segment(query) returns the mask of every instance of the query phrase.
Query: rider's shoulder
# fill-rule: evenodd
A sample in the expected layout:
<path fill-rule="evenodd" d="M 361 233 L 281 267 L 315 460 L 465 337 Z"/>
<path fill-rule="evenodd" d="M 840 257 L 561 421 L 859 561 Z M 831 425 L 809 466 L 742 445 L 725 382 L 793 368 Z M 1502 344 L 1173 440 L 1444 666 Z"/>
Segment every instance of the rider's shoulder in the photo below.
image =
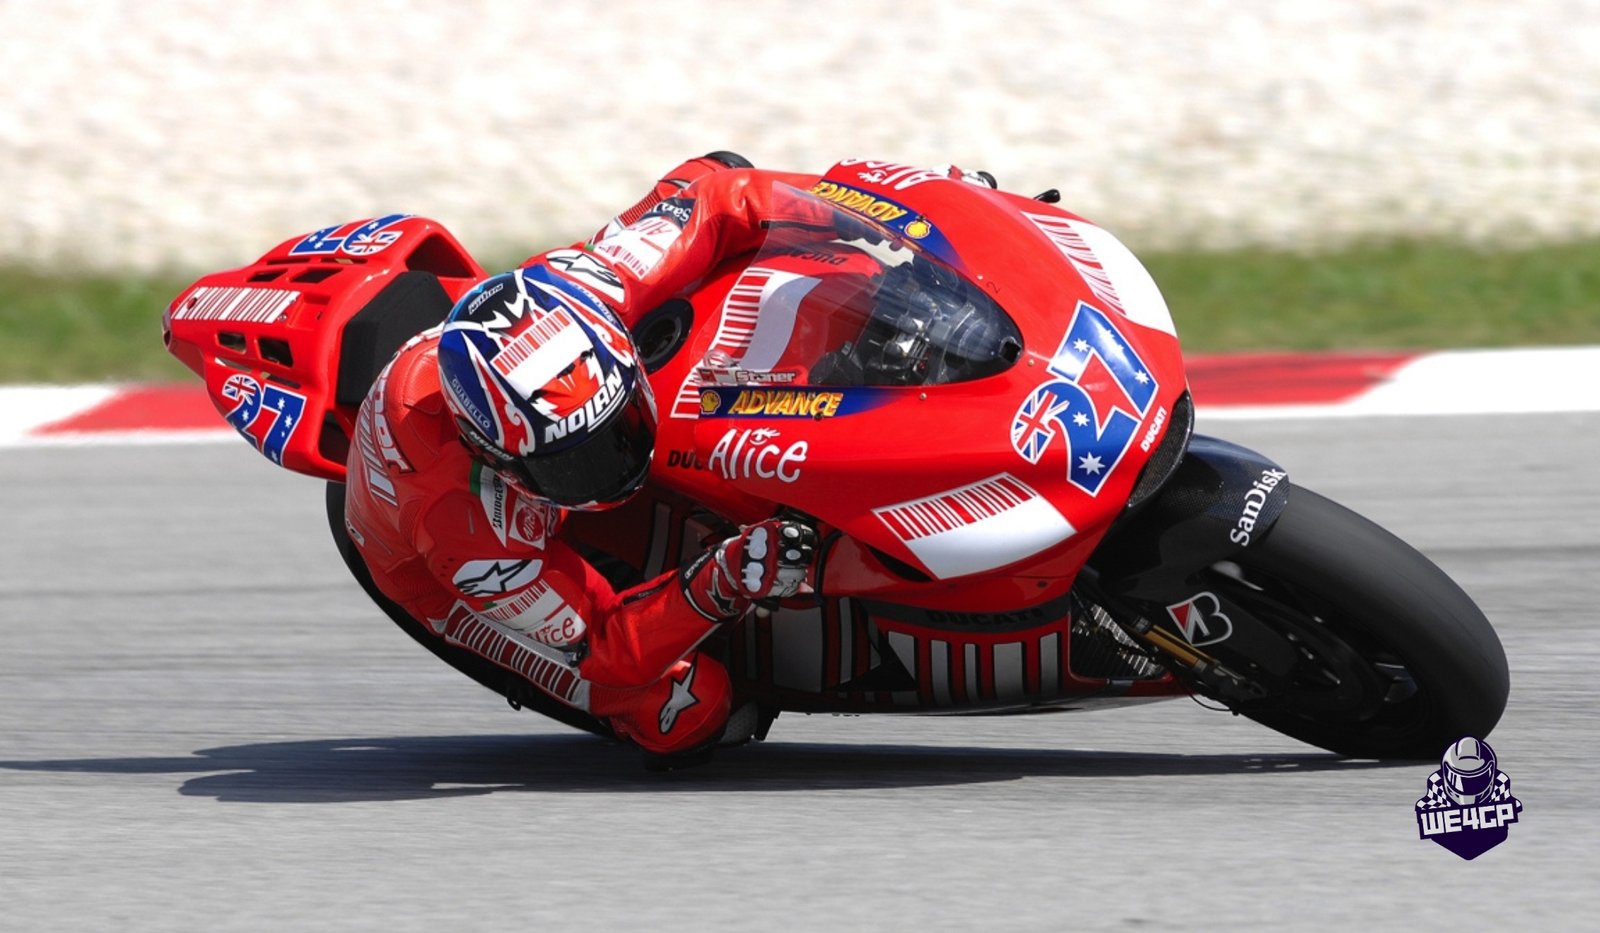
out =
<path fill-rule="evenodd" d="M 437 362 L 437 333 L 415 339 L 400 350 L 380 374 L 363 404 L 361 429 L 373 430 L 375 442 L 383 449 L 385 460 L 398 467 L 401 475 L 422 471 L 431 473 L 437 464 L 464 473 L 469 459 L 459 443 L 453 418 L 443 396 Z"/>

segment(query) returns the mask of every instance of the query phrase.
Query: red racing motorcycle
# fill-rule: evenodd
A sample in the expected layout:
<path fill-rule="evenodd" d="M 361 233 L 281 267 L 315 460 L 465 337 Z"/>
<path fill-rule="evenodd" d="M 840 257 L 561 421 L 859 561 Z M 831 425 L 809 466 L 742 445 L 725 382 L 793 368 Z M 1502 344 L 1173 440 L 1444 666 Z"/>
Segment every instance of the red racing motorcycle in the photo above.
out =
<path fill-rule="evenodd" d="M 647 489 L 619 510 L 571 514 L 566 533 L 616 585 L 632 584 L 678 564 L 741 524 L 781 514 L 813 523 L 822 541 L 811 592 L 753 613 L 711 642 L 758 720 L 735 727 L 762 739 L 779 712 L 992 713 L 1094 709 L 1198 693 L 1285 734 L 1346 756 L 1430 758 L 1461 735 L 1486 736 L 1502 714 L 1510 683 L 1503 649 L 1482 612 L 1436 565 L 1376 525 L 1291 481 L 1283 468 L 1253 450 L 1193 432 L 1193 412 L 1175 327 L 1159 290 L 1136 258 L 1111 233 L 1054 205 L 1054 191 L 1031 199 L 891 162 L 845 161 L 795 197 L 814 198 L 835 213 L 833 227 L 771 225 L 761 249 L 727 262 L 691 291 L 641 317 L 633 331 L 658 404 L 658 443 Z M 343 530 L 343 481 L 357 409 L 382 367 L 405 340 L 442 320 L 458 296 L 487 274 L 442 226 L 422 218 L 392 214 L 292 238 L 247 267 L 205 276 L 177 297 L 163 319 L 167 347 L 203 379 L 220 413 L 274 463 L 326 480 L 330 527 L 351 571 L 388 615 L 429 650 L 518 705 L 603 735 L 606 725 L 418 624 L 376 590 Z M 575 249 L 550 257 L 578 281 L 606 270 Z M 489 518 L 507 523 L 505 497 L 482 491 Z"/>

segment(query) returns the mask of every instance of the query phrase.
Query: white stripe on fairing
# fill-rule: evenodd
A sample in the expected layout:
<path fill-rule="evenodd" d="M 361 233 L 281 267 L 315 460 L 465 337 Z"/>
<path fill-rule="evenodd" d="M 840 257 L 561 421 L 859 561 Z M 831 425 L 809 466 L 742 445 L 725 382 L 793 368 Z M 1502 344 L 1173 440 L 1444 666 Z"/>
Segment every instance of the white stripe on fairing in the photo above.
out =
<path fill-rule="evenodd" d="M 768 372 L 776 365 L 791 339 L 799 306 L 812 289 L 819 283 L 820 279 L 784 272 L 774 272 L 763 289 L 760 301 L 760 312 L 748 349 L 739 364 L 741 369 L 759 372 Z"/>
<path fill-rule="evenodd" d="M 1068 222 L 1091 248 L 1114 286 L 1127 316 L 1131 321 L 1176 336 L 1176 329 L 1166 302 L 1154 280 L 1144 266 L 1125 245 L 1112 234 L 1100 227 L 1078 221 Z"/>
<path fill-rule="evenodd" d="M 906 546 L 936 578 L 945 579 L 986 571 L 1007 565 L 1041 552 L 1071 537 L 1075 529 L 1045 498 L 1036 497 L 970 524 L 926 535 L 906 542 Z"/>
<path fill-rule="evenodd" d="M 1088 284 L 1106 310 L 1119 312 L 1136 323 L 1176 336 L 1176 331 L 1168 307 L 1155 282 L 1143 265 L 1121 241 L 1104 229 L 1082 221 L 1062 217 L 1022 212 L 1051 241 Z"/>

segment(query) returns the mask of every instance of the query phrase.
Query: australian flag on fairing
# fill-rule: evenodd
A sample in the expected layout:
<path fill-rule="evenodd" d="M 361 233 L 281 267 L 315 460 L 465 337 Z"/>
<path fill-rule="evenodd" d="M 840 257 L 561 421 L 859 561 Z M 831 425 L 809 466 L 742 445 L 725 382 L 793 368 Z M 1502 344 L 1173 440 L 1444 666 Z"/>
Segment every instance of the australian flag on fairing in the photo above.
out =
<path fill-rule="evenodd" d="M 1049 383 L 1038 387 L 1024 400 L 1013 422 L 1011 432 L 1012 441 L 1017 452 L 1031 463 L 1037 463 L 1060 430 L 1059 419 L 1069 406 L 1068 402 L 1063 400 L 1052 391 Z"/>
<path fill-rule="evenodd" d="M 1094 496 L 1134 441 L 1138 430 L 1159 389 L 1149 369 L 1105 313 L 1087 302 L 1079 302 L 1061 343 L 1047 369 L 1054 378 L 1037 386 L 1021 403 L 1011 425 L 1011 438 L 1015 451 L 1030 463 L 1038 464 L 1058 437 L 1063 438 L 1067 454 L 1067 480 Z"/>
<path fill-rule="evenodd" d="M 222 390 L 222 397 L 235 404 L 225 415 L 227 421 L 265 456 L 281 466 L 285 449 L 301 421 L 306 403 L 306 397 L 270 383 L 263 385 L 249 375 L 238 373 L 229 377 Z"/>

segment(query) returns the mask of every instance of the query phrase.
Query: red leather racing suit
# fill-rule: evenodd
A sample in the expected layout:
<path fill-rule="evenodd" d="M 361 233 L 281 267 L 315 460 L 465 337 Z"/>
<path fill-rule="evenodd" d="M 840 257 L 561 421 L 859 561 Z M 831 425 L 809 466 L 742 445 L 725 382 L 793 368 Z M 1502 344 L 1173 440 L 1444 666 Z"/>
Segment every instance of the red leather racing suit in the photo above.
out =
<path fill-rule="evenodd" d="M 561 537 L 563 510 L 522 491 L 473 459 L 461 442 L 439 386 L 436 329 L 418 336 L 403 347 L 375 382 L 362 405 L 350 458 L 346 500 L 346 527 L 380 591 L 444 638 L 515 672 L 563 702 L 609 721 L 615 731 L 654 753 L 672 753 L 703 745 L 721 736 L 731 702 L 727 673 L 717 661 L 693 649 L 723 621 L 696 602 L 675 571 L 620 594 Z M 763 220 L 823 221 L 810 203 L 784 196 L 776 181 L 805 190 L 816 177 L 735 168 L 707 174 L 681 190 L 664 181 L 647 200 L 608 225 L 587 248 L 554 249 L 523 264 L 543 262 L 612 303 L 626 324 L 682 291 L 722 259 L 759 246 Z"/>

